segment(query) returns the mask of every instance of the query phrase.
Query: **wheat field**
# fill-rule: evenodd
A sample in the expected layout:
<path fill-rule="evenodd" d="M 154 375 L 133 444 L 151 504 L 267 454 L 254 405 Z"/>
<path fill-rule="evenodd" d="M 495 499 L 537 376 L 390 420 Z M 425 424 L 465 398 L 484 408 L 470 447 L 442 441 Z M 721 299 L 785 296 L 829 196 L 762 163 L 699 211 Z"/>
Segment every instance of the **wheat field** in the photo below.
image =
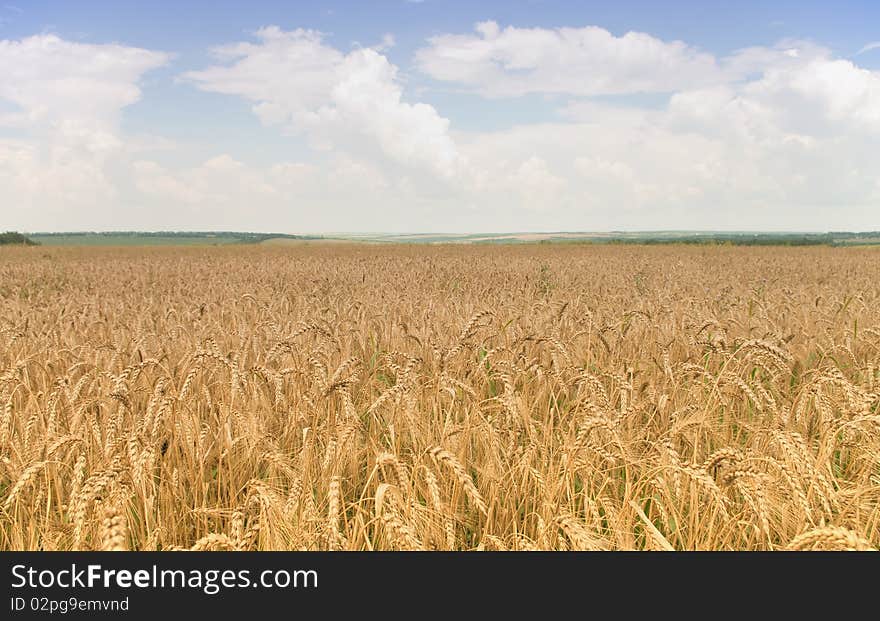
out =
<path fill-rule="evenodd" d="M 880 544 L 880 251 L 871 248 L 575 245 L 443 246 L 303 243 L 272 247 L 162 248 L 0 248 L 0 549 L 265 550 L 685 550 L 876 549 Z"/>

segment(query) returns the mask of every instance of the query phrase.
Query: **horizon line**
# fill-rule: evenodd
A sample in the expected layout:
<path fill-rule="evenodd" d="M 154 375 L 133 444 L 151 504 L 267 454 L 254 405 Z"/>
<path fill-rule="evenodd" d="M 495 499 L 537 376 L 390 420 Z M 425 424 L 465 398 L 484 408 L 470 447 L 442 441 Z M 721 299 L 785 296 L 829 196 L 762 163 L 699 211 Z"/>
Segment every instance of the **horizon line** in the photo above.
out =
<path fill-rule="evenodd" d="M 298 236 L 464 236 L 490 235 L 494 236 L 513 235 L 586 235 L 675 233 L 682 234 L 804 234 L 812 235 L 833 234 L 873 234 L 880 233 L 880 227 L 873 229 L 854 230 L 846 229 L 803 230 L 791 229 L 780 230 L 768 229 L 619 229 L 595 230 L 525 230 L 503 231 L 477 231 L 461 232 L 439 231 L 430 232 L 420 231 L 395 232 L 391 231 L 342 231 L 294 232 L 224 229 L 109 229 L 101 230 L 89 229 L 54 231 L 20 231 L 24 235 L 115 234 L 232 234 Z"/>

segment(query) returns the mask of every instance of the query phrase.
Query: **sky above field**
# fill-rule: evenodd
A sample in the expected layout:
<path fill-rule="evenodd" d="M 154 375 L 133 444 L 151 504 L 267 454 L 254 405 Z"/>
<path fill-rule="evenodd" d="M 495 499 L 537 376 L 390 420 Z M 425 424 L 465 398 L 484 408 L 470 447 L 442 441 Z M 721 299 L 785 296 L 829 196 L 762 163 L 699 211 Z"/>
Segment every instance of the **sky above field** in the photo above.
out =
<path fill-rule="evenodd" d="M 0 228 L 30 231 L 97 230 L 237 230 L 283 232 L 469 232 L 655 230 L 880 230 L 880 2 L 628 2 L 381 0 L 350 2 L 173 2 L 0 0 Z"/>

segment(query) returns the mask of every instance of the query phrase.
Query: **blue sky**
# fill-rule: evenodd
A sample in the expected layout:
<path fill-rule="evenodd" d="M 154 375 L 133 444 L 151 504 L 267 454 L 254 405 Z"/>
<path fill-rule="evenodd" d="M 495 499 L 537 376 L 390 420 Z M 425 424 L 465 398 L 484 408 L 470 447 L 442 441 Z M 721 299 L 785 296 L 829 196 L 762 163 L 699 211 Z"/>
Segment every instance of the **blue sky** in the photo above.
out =
<path fill-rule="evenodd" d="M 135 46 L 174 50 L 197 61 L 208 46 L 235 39 L 264 25 L 275 24 L 283 28 L 310 27 L 330 33 L 330 40 L 338 45 L 380 37 L 387 32 L 394 32 L 399 44 L 398 52 L 405 56 L 432 34 L 469 30 L 475 22 L 490 20 L 521 27 L 553 27 L 596 24 L 620 35 L 630 30 L 649 32 L 662 39 L 683 39 L 692 44 L 720 53 L 755 44 L 771 45 L 781 37 L 813 38 L 843 54 L 854 53 L 866 42 L 877 40 L 880 6 L 870 1 L 828 3 L 812 1 L 738 2 L 647 1 L 607 2 L 537 0 L 516 2 L 489 0 L 484 2 L 429 0 L 414 3 L 403 0 L 367 0 L 343 2 L 235 1 L 190 2 L 117 0 L 113 2 L 89 0 L 65 1 L 17 0 L 3 5 L 4 37 L 17 38 L 40 32 L 54 32 L 69 38 L 81 38 L 96 41 L 119 41 Z"/>
<path fill-rule="evenodd" d="M 880 44 L 880 4 L 873 2 L 557 2 L 463 2 L 384 0 L 353 2 L 63 2 L 0 2 L 0 186 L 0 227 L 33 230 L 106 229 L 238 229 L 282 231 L 462 231 L 660 229 L 734 229 L 775 230 L 880 229 L 880 157 Z"/>

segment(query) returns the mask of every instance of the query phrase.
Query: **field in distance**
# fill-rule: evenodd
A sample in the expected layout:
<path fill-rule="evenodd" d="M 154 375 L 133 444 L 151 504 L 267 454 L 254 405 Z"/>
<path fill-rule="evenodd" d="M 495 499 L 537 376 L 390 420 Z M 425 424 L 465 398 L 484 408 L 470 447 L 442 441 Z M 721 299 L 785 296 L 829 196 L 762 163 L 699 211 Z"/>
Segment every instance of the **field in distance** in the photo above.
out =
<path fill-rule="evenodd" d="M 313 240 L 321 237 L 313 236 L 236 232 L 157 232 L 124 231 L 120 232 L 78 232 L 56 233 L 31 233 L 26 236 L 37 244 L 49 246 L 157 246 L 180 245 L 210 245 L 247 244 L 260 243 L 269 240 Z"/>
<path fill-rule="evenodd" d="M 877 549 L 880 540 L 880 248 L 538 244 L 231 244 L 215 247 L 0 247 L 0 550 L 129 549 L 682 550 Z"/>
<path fill-rule="evenodd" d="M 319 235 L 296 235 L 273 233 L 232 232 L 101 232 L 31 233 L 28 238 L 42 245 L 114 246 L 125 245 L 215 245 L 260 243 L 278 245 L 307 241 L 344 241 L 370 243 L 473 244 L 572 243 L 609 244 L 707 244 L 742 245 L 880 245 L 880 232 L 779 233 L 767 232 L 706 232 L 684 231 L 613 232 L 601 233 L 581 232 L 454 234 L 401 234 L 371 233 L 365 234 L 331 233 Z"/>

